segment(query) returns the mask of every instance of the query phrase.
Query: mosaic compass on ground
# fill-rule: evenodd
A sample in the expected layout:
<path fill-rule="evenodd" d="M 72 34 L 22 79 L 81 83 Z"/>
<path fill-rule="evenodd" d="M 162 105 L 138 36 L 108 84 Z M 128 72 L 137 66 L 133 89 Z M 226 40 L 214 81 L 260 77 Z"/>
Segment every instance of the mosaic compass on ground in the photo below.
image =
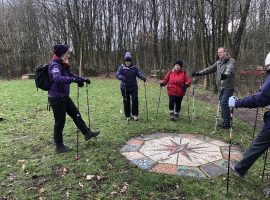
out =
<path fill-rule="evenodd" d="M 228 144 L 221 141 L 199 135 L 185 134 L 158 133 L 130 139 L 121 149 L 121 153 L 134 164 L 143 169 L 155 172 L 198 177 L 214 177 L 225 174 L 227 173 L 228 155 Z M 239 161 L 242 157 L 240 150 L 233 146 L 231 152 L 231 162 Z"/>

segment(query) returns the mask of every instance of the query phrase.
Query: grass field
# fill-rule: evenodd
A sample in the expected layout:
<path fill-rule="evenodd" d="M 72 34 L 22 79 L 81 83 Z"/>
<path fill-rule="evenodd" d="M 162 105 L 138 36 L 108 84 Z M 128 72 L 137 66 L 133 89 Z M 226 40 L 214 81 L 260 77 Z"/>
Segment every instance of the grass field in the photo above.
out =
<path fill-rule="evenodd" d="M 223 141 L 228 142 L 228 130 L 219 130 L 214 134 L 216 106 L 195 99 L 195 117 L 193 125 L 189 124 L 187 98 L 183 100 L 180 120 L 176 123 L 169 121 L 168 112 L 168 98 L 163 88 L 158 117 L 156 118 L 157 106 L 160 88 L 156 81 L 146 82 L 149 117 L 149 121 L 146 120 L 145 95 L 143 82 L 139 80 L 140 121 L 136 122 L 132 121 L 127 125 L 123 112 L 122 97 L 120 96 L 119 81 L 112 79 L 93 78 L 90 87 L 90 107 L 91 129 L 100 129 L 101 133 L 96 140 L 85 142 L 82 134 L 80 134 L 80 144 L 79 149 L 80 159 L 76 161 L 76 127 L 68 116 L 64 132 L 64 141 L 66 145 L 73 147 L 73 151 L 63 154 L 56 154 L 53 139 L 53 113 L 46 110 L 47 102 L 47 94 L 43 91 L 36 91 L 33 80 L 0 81 L 0 117 L 5 118 L 0 123 L 0 199 L 110 199 L 192 199 L 196 200 L 203 199 L 226 199 L 226 176 L 210 179 L 202 179 L 153 173 L 138 168 L 130 163 L 120 154 L 119 150 L 126 141 L 133 137 L 158 132 L 186 133 L 203 134 Z M 260 178 L 263 167 L 263 160 L 261 157 L 251 169 L 245 178 L 240 179 L 231 174 L 229 199 L 265 199 L 264 189 L 268 187 L 268 177 L 269 167 L 265 168 L 267 177 L 263 183 Z M 234 119 L 234 130 L 233 141 L 245 150 L 251 141 L 253 128 L 249 125 L 236 119 Z M 84 119 L 88 123 L 87 117 L 86 88 L 81 88 L 80 93 L 80 110 Z M 77 98 L 76 87 L 72 85 L 71 96 L 75 103 Z M 190 117 L 193 110 L 191 96 L 189 102 Z M 197 89 L 195 92 L 204 92 Z"/>

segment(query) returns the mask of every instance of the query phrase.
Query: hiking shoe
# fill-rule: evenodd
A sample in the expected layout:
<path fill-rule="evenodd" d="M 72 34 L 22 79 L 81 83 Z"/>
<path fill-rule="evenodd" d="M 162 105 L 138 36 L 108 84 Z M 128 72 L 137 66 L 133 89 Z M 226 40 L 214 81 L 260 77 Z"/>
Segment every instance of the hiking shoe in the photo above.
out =
<path fill-rule="evenodd" d="M 175 121 L 175 118 L 173 110 L 172 113 L 170 110 L 169 116 L 170 114 L 170 119 L 171 121 Z"/>
<path fill-rule="evenodd" d="M 174 116 L 175 120 L 179 119 L 179 114 L 175 114 Z"/>
<path fill-rule="evenodd" d="M 170 119 L 170 121 L 176 122 L 178 120 L 173 116 L 171 116 Z"/>
<path fill-rule="evenodd" d="M 235 164 L 231 164 L 230 167 L 230 168 L 234 173 L 236 176 L 241 178 L 245 175 L 241 175 L 235 168 Z"/>
<path fill-rule="evenodd" d="M 60 145 L 62 146 L 56 146 L 56 152 L 59 153 L 65 153 L 72 150 L 73 149 L 69 147 L 64 145 Z"/>
<path fill-rule="evenodd" d="M 219 124 L 218 127 L 224 129 L 230 129 L 230 125 L 226 125 L 222 123 L 223 124 Z"/>
<path fill-rule="evenodd" d="M 134 115 L 133 118 L 135 121 L 138 121 L 139 118 L 137 118 L 139 117 Z"/>
<path fill-rule="evenodd" d="M 127 117 L 126 120 L 129 121 L 131 120 L 131 117 Z"/>
<path fill-rule="evenodd" d="M 86 134 L 85 134 L 84 138 L 85 136 L 85 141 L 91 140 L 90 139 L 95 137 L 99 135 L 100 133 L 100 131 L 98 130 L 96 131 L 90 131 Z"/>

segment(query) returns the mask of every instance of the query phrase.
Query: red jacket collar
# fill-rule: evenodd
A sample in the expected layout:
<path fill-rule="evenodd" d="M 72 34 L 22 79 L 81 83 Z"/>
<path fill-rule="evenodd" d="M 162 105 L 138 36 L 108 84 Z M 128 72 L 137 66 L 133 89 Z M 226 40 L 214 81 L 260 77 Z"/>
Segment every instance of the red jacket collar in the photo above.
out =
<path fill-rule="evenodd" d="M 61 61 L 66 68 L 70 68 L 70 65 L 67 63 L 63 62 L 63 60 L 61 58 L 54 54 L 53 56 L 53 60 L 57 60 Z"/>

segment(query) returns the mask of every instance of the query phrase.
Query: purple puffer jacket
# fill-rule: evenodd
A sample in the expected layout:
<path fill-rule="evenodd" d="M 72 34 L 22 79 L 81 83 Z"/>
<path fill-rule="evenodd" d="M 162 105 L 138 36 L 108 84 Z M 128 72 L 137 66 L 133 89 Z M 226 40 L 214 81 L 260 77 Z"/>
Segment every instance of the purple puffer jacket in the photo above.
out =
<path fill-rule="evenodd" d="M 48 92 L 48 96 L 51 97 L 60 97 L 69 96 L 70 92 L 70 84 L 71 82 L 76 76 L 71 73 L 68 67 L 65 67 L 64 64 L 61 59 L 56 59 L 52 61 L 49 67 L 49 74 L 50 78 L 53 82 Z"/>

